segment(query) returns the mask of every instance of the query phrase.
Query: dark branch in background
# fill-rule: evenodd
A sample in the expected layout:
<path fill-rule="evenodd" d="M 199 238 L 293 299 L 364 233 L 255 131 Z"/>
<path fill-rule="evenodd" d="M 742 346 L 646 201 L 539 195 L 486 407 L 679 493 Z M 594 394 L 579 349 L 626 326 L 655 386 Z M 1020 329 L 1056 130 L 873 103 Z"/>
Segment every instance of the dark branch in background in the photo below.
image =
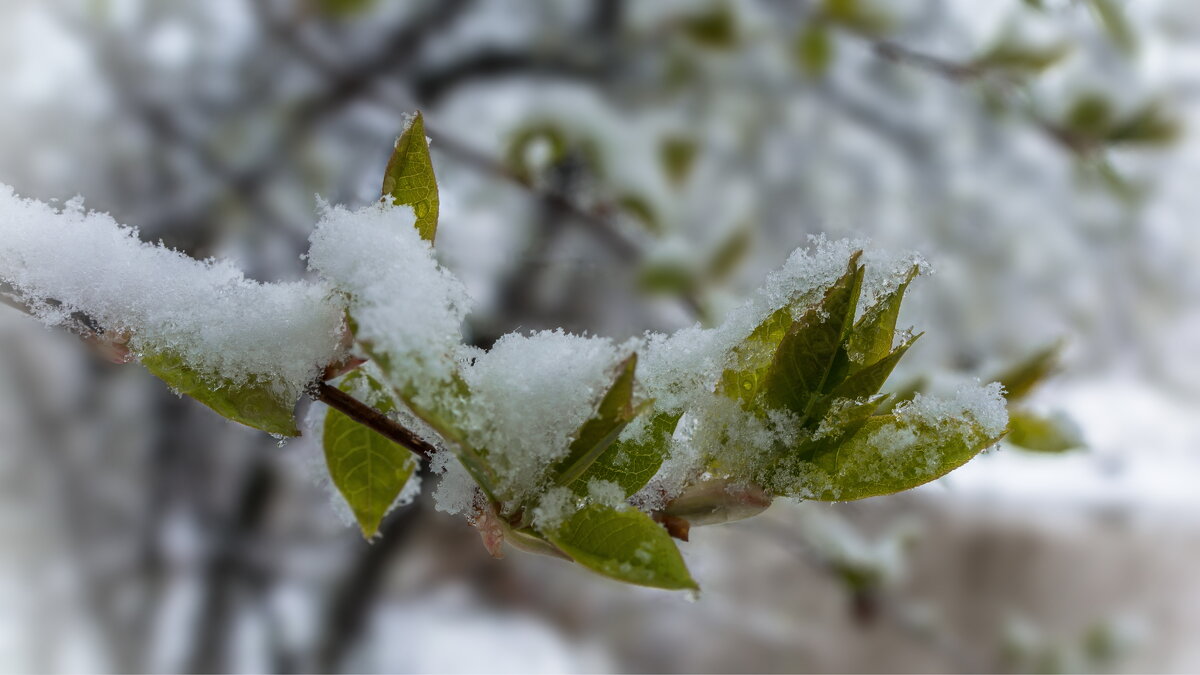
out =
<path fill-rule="evenodd" d="M 383 521 L 378 537 L 370 544 L 361 541 L 356 544 L 364 548 L 342 579 L 329 600 L 328 609 L 324 612 L 320 640 L 315 652 L 315 662 L 310 667 L 312 672 L 337 672 L 346 655 L 362 636 L 363 628 L 371 607 L 376 602 L 390 562 L 412 535 L 422 512 L 421 502 L 414 502 Z M 422 465 L 420 472 L 427 472 L 427 465 Z"/>
<path fill-rule="evenodd" d="M 402 425 L 343 391 L 324 382 L 316 385 L 315 399 L 340 412 L 361 424 L 408 449 L 424 460 L 429 460 L 437 450 L 435 446 L 424 440 Z"/>
<path fill-rule="evenodd" d="M 899 599 L 878 584 L 850 589 L 854 615 L 859 622 L 865 624 L 879 617 L 887 620 L 910 639 L 924 644 L 940 653 L 952 662 L 953 669 L 963 672 L 988 672 L 993 670 L 977 660 L 964 645 L 950 635 L 929 629 L 927 624 L 906 611 Z M 791 550 L 814 569 L 828 576 L 834 582 L 845 585 L 845 578 L 838 563 L 806 541 L 790 528 L 782 528 L 768 521 L 743 524 L 742 530 L 747 533 L 760 535 Z"/>
<path fill-rule="evenodd" d="M 508 75 L 533 76 L 543 75 L 575 77 L 589 77 L 597 74 L 597 63 L 576 58 L 573 52 L 547 54 L 494 50 L 484 50 L 441 68 L 430 69 L 418 74 L 413 84 L 414 93 L 421 102 L 430 105 L 435 104 L 450 91 L 473 80 L 500 77 Z"/>
<path fill-rule="evenodd" d="M 900 44 L 885 40 L 872 40 L 872 49 L 877 56 L 894 63 L 902 63 L 915 66 L 951 79 L 962 80 L 977 78 L 985 74 L 987 70 L 973 64 L 963 64 L 913 50 Z"/>
<path fill-rule="evenodd" d="M 478 52 L 441 67 L 427 71 L 415 70 L 412 75 L 414 96 L 422 104 L 432 104 L 455 88 L 475 80 L 512 74 L 532 75 L 541 74 L 581 78 L 599 76 L 604 64 L 585 62 L 566 53 L 535 54 L 493 51 Z M 512 171 L 502 162 L 462 142 L 433 123 L 426 121 L 426 132 L 433 140 L 432 147 L 476 170 L 499 178 L 520 188 L 549 207 L 578 221 L 615 253 L 633 261 L 640 260 L 645 254 L 641 247 L 621 233 L 611 217 L 617 207 L 601 205 L 591 209 L 583 207 L 564 192 L 545 189 Z M 271 34 L 331 81 L 333 90 L 344 93 L 347 89 L 346 81 L 362 85 L 353 90 L 387 107 L 406 112 L 399 103 L 372 90 L 373 80 L 363 81 L 358 69 L 371 68 L 385 59 L 371 59 L 368 64 L 349 68 L 336 64 L 302 39 L 291 28 L 257 4 L 260 20 Z M 696 296 L 691 291 L 680 294 L 680 300 L 694 317 L 703 318 L 706 312 Z M 609 14 L 620 10 L 620 3 L 606 2 L 600 5 L 606 10 L 600 13 L 600 21 L 612 20 Z"/>
<path fill-rule="evenodd" d="M 1004 77 L 994 69 L 972 63 L 963 63 L 918 51 L 890 41 L 877 39 L 854 31 L 850 32 L 870 43 L 873 53 L 878 57 L 893 63 L 911 66 L 954 82 L 966 82 L 996 76 L 992 80 L 1004 86 L 1006 93 L 1013 94 L 1018 82 L 1009 77 Z M 1041 132 L 1071 153 L 1083 156 L 1099 148 L 1094 140 L 1085 137 L 1047 119 L 1026 106 L 1023 112 Z"/>

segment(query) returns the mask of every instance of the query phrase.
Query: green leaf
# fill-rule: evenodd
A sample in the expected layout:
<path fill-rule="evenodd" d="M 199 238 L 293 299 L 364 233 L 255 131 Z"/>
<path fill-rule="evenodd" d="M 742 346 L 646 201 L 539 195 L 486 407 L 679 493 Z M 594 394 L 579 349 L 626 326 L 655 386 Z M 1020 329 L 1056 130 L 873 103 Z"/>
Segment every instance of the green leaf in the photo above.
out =
<path fill-rule="evenodd" d="M 694 271 L 688 267 L 676 261 L 652 261 L 643 266 L 639 272 L 638 281 L 639 287 L 647 293 L 675 295 L 691 292 L 697 285 Z"/>
<path fill-rule="evenodd" d="M 236 422 L 280 436 L 299 436 L 293 413 L 296 401 L 280 395 L 277 390 L 270 382 L 255 378 L 239 385 L 229 380 L 202 376 L 188 365 L 176 354 L 165 352 L 154 352 L 141 356 L 141 363 L 153 374 L 164 381 L 177 393 L 189 396 L 209 407 L 221 415 Z"/>
<path fill-rule="evenodd" d="M 580 564 L 600 574 L 629 583 L 672 590 L 698 589 L 673 541 L 667 532 L 647 515 L 631 507 L 619 508 L 593 503 L 582 508 L 558 527 L 545 534 L 549 541 Z"/>
<path fill-rule="evenodd" d="M 1007 370 L 990 379 L 1001 383 L 1005 390 L 1005 396 L 1010 403 L 1015 403 L 1026 397 L 1029 393 L 1057 370 L 1062 350 L 1065 345 L 1064 341 L 1058 340 L 1034 353 L 1024 360 L 1016 364 Z"/>
<path fill-rule="evenodd" d="M 635 369 L 638 355 L 633 354 L 620 364 L 616 378 L 599 403 L 596 413 L 577 430 L 565 456 L 550 471 L 557 485 L 567 486 L 579 480 L 596 461 L 614 442 L 619 434 L 637 414 L 632 402 Z"/>
<path fill-rule="evenodd" d="M 509 142 L 506 157 L 510 169 L 523 181 L 531 181 L 535 172 L 543 169 L 545 165 L 550 165 L 563 161 L 569 150 L 567 137 L 559 127 L 552 123 L 546 122 L 522 127 L 513 134 Z M 544 151 L 539 153 L 541 157 L 533 157 L 535 148 Z M 538 159 L 537 166 L 531 166 L 533 159 Z"/>
<path fill-rule="evenodd" d="M 877 361 L 854 372 L 834 388 L 830 394 L 831 397 L 837 397 L 855 399 L 876 394 L 884 385 L 894 369 L 906 352 L 924 333 L 913 336 L 890 353 Z"/>
<path fill-rule="evenodd" d="M 1113 104 L 1102 94 L 1095 92 L 1086 92 L 1078 96 L 1071 104 L 1066 113 L 1064 125 L 1068 131 L 1080 137 L 1090 140 L 1098 140 L 1104 138 L 1115 124 L 1115 112 Z"/>
<path fill-rule="evenodd" d="M 809 418 L 813 404 L 838 382 L 830 375 L 837 367 L 838 355 L 845 356 L 843 341 L 854 315 L 865 268 L 856 264 L 861 252 L 856 252 L 851 258 L 848 271 L 829 288 L 820 304 L 812 308 L 800 319 L 795 322 L 782 339 L 766 377 L 764 392 L 769 407 L 791 410 L 805 420 Z"/>
<path fill-rule="evenodd" d="M 627 498 L 637 492 L 650 481 L 660 468 L 668 450 L 670 440 L 683 412 L 662 412 L 649 419 L 644 438 L 639 440 L 616 440 L 569 486 L 576 494 L 585 495 L 592 480 L 608 481 L 620 485 Z"/>
<path fill-rule="evenodd" d="M 878 410 L 878 414 L 885 414 L 891 412 L 901 403 L 913 400 L 918 393 L 923 393 L 929 385 L 926 376 L 918 376 L 906 382 L 895 391 L 888 395 L 887 399 L 881 404 Z"/>
<path fill-rule="evenodd" d="M 1127 52 L 1133 52 L 1137 46 L 1137 39 L 1131 26 L 1123 10 L 1115 0 L 1090 0 L 1090 5 L 1100 20 L 1105 29 L 1115 44 Z"/>
<path fill-rule="evenodd" d="M 662 234 L 662 225 L 653 206 L 645 197 L 632 193 L 627 193 L 616 199 L 616 204 L 636 221 L 645 227 L 649 233 Z"/>
<path fill-rule="evenodd" d="M 1041 46 L 1025 44 L 1013 39 L 1007 39 L 997 43 L 972 61 L 971 66 L 978 69 L 990 69 L 1039 73 L 1062 60 L 1070 51 L 1070 46 L 1064 42 Z"/>
<path fill-rule="evenodd" d="M 383 197 L 392 197 L 394 205 L 411 205 L 416 216 L 416 226 L 422 238 L 432 242 L 436 233 L 439 211 L 439 194 L 421 113 L 417 112 L 408 126 L 397 140 L 394 151 L 386 167 L 382 190 Z"/>
<path fill-rule="evenodd" d="M 680 135 L 669 135 L 660 141 L 659 148 L 659 158 L 665 173 L 673 186 L 679 187 L 686 181 L 694 165 L 699 149 L 698 144 L 694 138 Z"/>
<path fill-rule="evenodd" d="M 875 363 L 889 354 L 892 350 L 900 308 L 906 291 L 909 285 L 919 272 L 919 268 L 914 264 L 903 282 L 894 290 L 878 299 L 852 327 L 847 343 L 847 348 L 853 362 L 865 365 Z"/>
<path fill-rule="evenodd" d="M 741 343 L 732 350 L 728 358 L 728 366 L 723 372 L 718 391 L 729 397 L 747 404 L 753 403 L 771 367 L 777 348 L 793 322 L 791 309 L 785 306 L 773 312 Z"/>
<path fill-rule="evenodd" d="M 364 537 L 369 538 L 375 535 L 383 518 L 411 477 L 417 466 L 417 461 L 410 451 L 334 409 L 329 409 L 326 414 L 322 436 L 325 458 L 333 484 L 345 498 L 356 518 Z M 351 391 L 364 377 L 371 389 L 382 394 L 384 387 L 360 371 L 356 371 L 345 378 L 339 386 L 343 391 Z M 378 408 L 382 412 L 387 412 L 394 407 L 384 394 L 386 403 Z"/>
<path fill-rule="evenodd" d="M 795 456 L 811 462 L 828 472 L 836 471 L 838 458 L 841 447 L 851 438 L 859 432 L 877 409 L 882 399 L 880 396 L 869 396 L 858 402 L 854 402 L 826 413 L 819 430 L 823 432 L 801 446 Z M 841 399 L 846 402 L 853 399 Z"/>
<path fill-rule="evenodd" d="M 1059 453 L 1082 447 L 1084 443 L 1078 426 L 1063 414 L 1044 416 L 1025 410 L 1010 411 L 1010 432 L 1006 439 L 1009 443 L 1031 451 L 1046 453 Z"/>
<path fill-rule="evenodd" d="M 707 282 L 720 282 L 728 278 L 745 258 L 750 249 L 754 230 L 745 223 L 742 223 L 733 229 L 721 244 L 717 246 L 706 266 L 707 272 Z"/>
<path fill-rule="evenodd" d="M 725 2 L 712 7 L 704 12 L 687 17 L 680 23 L 681 32 L 700 46 L 718 50 L 727 50 L 736 46 L 738 41 L 738 29 L 736 17 L 729 3 Z"/>
<path fill-rule="evenodd" d="M 832 22 L 837 23 L 854 32 L 867 35 L 877 35 L 886 31 L 891 27 L 893 20 L 882 8 L 881 4 L 868 0 L 825 0 L 823 9 L 825 18 Z"/>
<path fill-rule="evenodd" d="M 986 435 L 980 426 L 968 417 L 945 420 L 936 426 L 894 415 L 870 416 L 856 434 L 838 447 L 835 453 L 821 462 L 823 466 L 809 464 L 808 473 L 782 493 L 807 498 L 828 501 L 853 500 L 894 493 L 913 488 L 936 479 L 963 465 L 982 450 L 998 442 L 1000 438 Z"/>
<path fill-rule="evenodd" d="M 1182 131 L 1180 122 L 1167 112 L 1163 103 L 1159 101 L 1151 101 L 1138 108 L 1135 112 L 1124 119 L 1109 130 L 1105 139 L 1109 143 L 1115 144 L 1166 145 L 1176 140 Z"/>
<path fill-rule="evenodd" d="M 810 77 L 819 77 L 824 75 L 828 70 L 833 58 L 834 50 L 834 43 L 830 35 L 830 31 L 823 22 L 813 21 L 806 24 L 796 37 L 794 47 L 794 55 L 798 64 L 803 72 Z"/>
<path fill-rule="evenodd" d="M 339 18 L 346 18 L 365 13 L 374 6 L 376 0 L 317 0 L 316 5 L 321 12 Z"/>
<path fill-rule="evenodd" d="M 839 399 L 855 400 L 873 396 L 879 392 L 900 360 L 911 346 L 922 334 L 914 336 L 880 360 L 855 372 L 841 382 L 823 399 L 814 403 L 810 415 L 814 420 L 823 417 L 833 402 Z"/>

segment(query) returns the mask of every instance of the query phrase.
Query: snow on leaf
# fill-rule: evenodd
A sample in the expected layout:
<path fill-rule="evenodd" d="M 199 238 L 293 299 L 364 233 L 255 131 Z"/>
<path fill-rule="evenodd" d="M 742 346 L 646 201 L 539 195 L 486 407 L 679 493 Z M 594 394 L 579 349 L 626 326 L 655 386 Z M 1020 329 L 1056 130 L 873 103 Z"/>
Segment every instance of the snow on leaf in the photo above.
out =
<path fill-rule="evenodd" d="M 881 389 L 899 361 L 921 334 L 917 334 L 879 360 L 853 373 L 848 377 L 835 385 L 829 395 L 814 405 L 812 413 L 813 419 L 823 415 L 833 401 L 839 398 L 850 399 L 873 396 Z"/>
<path fill-rule="evenodd" d="M 395 149 L 386 167 L 382 190 L 383 197 L 391 197 L 394 204 L 412 206 L 416 218 L 415 225 L 422 239 L 432 242 L 435 238 L 439 212 L 439 200 L 438 189 L 425 133 L 422 114 L 417 112 L 396 142 Z"/>
<path fill-rule="evenodd" d="M 549 541 L 580 564 L 600 574 L 629 583 L 671 590 L 698 589 L 670 535 L 647 515 L 633 508 L 619 508 L 593 503 L 581 509 L 545 535 Z"/>
<path fill-rule="evenodd" d="M 809 499 L 843 501 L 889 494 L 913 488 L 938 478 L 967 462 L 982 450 L 997 443 L 1005 432 L 1007 413 L 999 385 L 994 383 L 987 386 L 963 386 L 952 399 L 919 395 L 911 402 L 898 406 L 893 413 L 869 417 L 853 436 L 817 462 L 793 462 L 777 475 L 774 487 L 777 493 Z"/>
<path fill-rule="evenodd" d="M 855 323 L 849 335 L 847 349 L 852 360 L 860 367 L 875 363 L 889 354 L 892 350 L 900 307 L 907 287 L 919 272 L 919 267 L 914 265 L 905 279 L 892 291 L 882 297 L 864 313 L 862 317 Z"/>
<path fill-rule="evenodd" d="M 611 386 L 600 401 L 596 413 L 579 427 L 568 449 L 567 455 L 557 462 L 551 471 L 555 483 L 564 486 L 570 485 L 583 478 L 583 484 L 586 490 L 587 481 L 584 477 L 588 470 L 605 451 L 613 444 L 617 437 L 638 412 L 632 404 L 634 377 L 638 355 L 632 354 L 618 366 L 618 373 Z"/>
<path fill-rule="evenodd" d="M 248 381 L 238 384 L 228 380 L 202 376 L 175 354 L 163 351 L 144 354 L 139 360 L 153 374 L 168 384 L 175 392 L 192 397 L 228 419 L 278 436 L 298 436 L 299 432 L 293 414 L 295 402 L 291 397 L 280 394 L 278 388 L 271 383 L 252 376 Z"/>
<path fill-rule="evenodd" d="M 734 348 L 729 357 L 729 367 L 724 370 L 718 389 L 727 396 L 748 404 L 754 401 L 770 369 L 774 355 L 780 342 L 792 324 L 791 309 L 785 306 L 776 310 L 763 320 L 745 340 Z"/>
<path fill-rule="evenodd" d="M 642 489 L 659 470 L 667 453 L 671 437 L 682 413 L 662 412 L 647 420 L 647 431 L 635 438 L 615 440 L 577 480 L 569 485 L 579 495 L 586 494 L 590 480 L 608 481 L 620 485 L 627 498 Z"/>
<path fill-rule="evenodd" d="M 764 389 L 767 404 L 771 407 L 789 410 L 805 418 L 809 415 L 812 405 L 836 380 L 840 354 L 844 358 L 843 340 L 854 314 L 865 268 L 857 264 L 860 253 L 856 252 L 851 258 L 848 271 L 829 288 L 820 304 L 809 309 L 788 331 L 780 342 L 770 369 L 767 373 Z"/>

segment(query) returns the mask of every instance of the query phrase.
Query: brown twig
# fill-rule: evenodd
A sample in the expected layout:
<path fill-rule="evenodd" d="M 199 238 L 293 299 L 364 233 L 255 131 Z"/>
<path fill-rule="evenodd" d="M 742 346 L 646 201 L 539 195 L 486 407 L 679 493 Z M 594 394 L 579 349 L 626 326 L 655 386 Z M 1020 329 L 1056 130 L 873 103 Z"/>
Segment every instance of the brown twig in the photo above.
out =
<path fill-rule="evenodd" d="M 356 398 L 325 382 L 321 382 L 316 385 L 316 399 L 361 424 L 408 449 L 423 459 L 429 460 L 438 449 L 432 444 L 419 437 L 412 431 Z"/>

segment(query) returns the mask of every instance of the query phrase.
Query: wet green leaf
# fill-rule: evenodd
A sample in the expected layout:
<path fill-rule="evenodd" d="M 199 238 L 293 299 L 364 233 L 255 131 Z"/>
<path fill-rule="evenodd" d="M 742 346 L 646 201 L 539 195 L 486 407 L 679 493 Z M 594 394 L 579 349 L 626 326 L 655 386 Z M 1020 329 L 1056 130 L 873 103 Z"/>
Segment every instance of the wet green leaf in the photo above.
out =
<path fill-rule="evenodd" d="M 280 395 L 272 383 L 253 378 L 240 385 L 227 380 L 203 376 L 187 365 L 178 355 L 167 352 L 157 352 L 143 355 L 140 361 L 150 372 L 164 381 L 177 393 L 192 397 L 228 419 L 280 436 L 299 436 L 293 414 L 296 401 Z"/>
<path fill-rule="evenodd" d="M 394 204 L 411 206 L 416 216 L 416 226 L 422 238 L 432 242 L 435 238 L 439 212 L 439 200 L 438 189 L 424 127 L 422 114 L 417 112 L 411 122 L 398 139 L 385 171 L 382 190 L 383 196 L 392 198 Z"/>
<path fill-rule="evenodd" d="M 376 534 L 380 523 L 416 469 L 417 461 L 410 451 L 334 409 L 329 409 L 326 414 L 322 438 L 325 458 L 333 484 L 345 498 L 356 518 L 364 537 L 370 538 Z M 339 386 L 343 391 L 351 391 L 360 383 L 364 383 L 381 396 L 384 387 L 360 371 L 356 371 L 345 378 Z M 384 394 L 385 404 L 377 407 L 383 413 L 394 407 Z"/>
<path fill-rule="evenodd" d="M 581 509 L 552 531 L 545 533 L 547 539 L 580 564 L 600 574 L 629 583 L 672 590 L 695 589 L 699 588 L 688 571 L 681 555 L 668 533 L 647 515 L 631 507 L 617 508 L 593 503 Z"/>

